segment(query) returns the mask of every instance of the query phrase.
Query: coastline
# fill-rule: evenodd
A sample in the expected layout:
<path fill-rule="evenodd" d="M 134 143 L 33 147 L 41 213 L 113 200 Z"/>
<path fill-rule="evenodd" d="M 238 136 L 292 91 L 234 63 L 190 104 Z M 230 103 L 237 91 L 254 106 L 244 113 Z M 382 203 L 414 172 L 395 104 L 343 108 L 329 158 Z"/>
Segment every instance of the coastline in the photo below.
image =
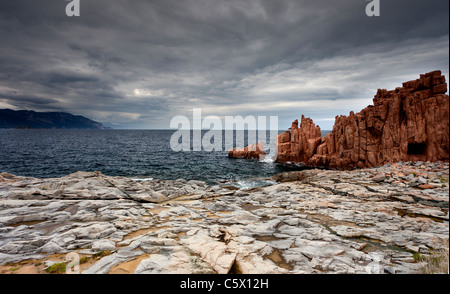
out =
<path fill-rule="evenodd" d="M 275 176 L 273 185 L 245 189 L 223 185 L 208 185 L 203 181 L 168 180 L 136 181 L 131 178 L 106 176 L 98 172 L 79 172 L 60 178 L 39 179 L 27 177 L 19 177 L 6 173 L 0 173 L 0 273 L 42 273 L 54 263 L 63 263 L 68 253 L 74 252 L 89 261 L 81 265 L 81 272 L 89 274 L 124 273 L 188 274 L 209 273 L 282 274 L 343 273 L 422 273 L 423 263 L 420 258 L 446 248 L 448 254 L 449 163 L 440 162 L 400 162 L 379 167 L 344 171 L 316 169 L 283 173 Z"/>

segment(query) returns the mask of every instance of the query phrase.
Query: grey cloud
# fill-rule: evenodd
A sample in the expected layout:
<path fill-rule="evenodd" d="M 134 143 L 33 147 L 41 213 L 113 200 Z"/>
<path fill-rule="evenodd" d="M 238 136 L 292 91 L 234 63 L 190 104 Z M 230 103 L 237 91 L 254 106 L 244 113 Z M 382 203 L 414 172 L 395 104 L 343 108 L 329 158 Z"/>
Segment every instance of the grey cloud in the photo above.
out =
<path fill-rule="evenodd" d="M 48 98 L 37 96 L 33 96 L 21 95 L 17 93 L 9 93 L 5 94 L 0 92 L 0 102 L 5 102 L 10 105 L 18 109 L 23 109 L 23 107 L 34 107 L 39 106 L 40 108 L 51 109 L 58 109 L 54 105 L 59 103 L 56 99 Z"/>
<path fill-rule="evenodd" d="M 128 127 L 168 127 L 171 116 L 185 113 L 194 107 L 222 109 L 223 115 L 234 105 L 245 107 L 241 112 L 258 114 L 261 110 L 251 105 L 312 101 L 366 98 L 370 102 L 375 88 L 397 86 L 406 79 L 414 79 L 422 72 L 440 69 L 448 76 L 448 21 L 449 2 L 445 0 L 415 1 L 397 0 L 381 1 L 381 17 L 368 18 L 365 14 L 366 1 L 362 0 L 231 0 L 227 1 L 197 0 L 115 0 L 81 0 L 81 16 L 69 18 L 64 13 L 66 1 L 58 0 L 37 1 L 15 0 L 2 0 L 0 4 L 0 40 L 8 40 L 0 45 L 0 93 L 4 92 L 1 86 L 30 99 L 15 100 L 15 106 L 39 110 L 52 107 L 89 115 Z M 282 116 L 292 110 L 281 109 L 272 114 Z M 334 112 L 322 113 L 319 119 L 334 117 Z M 311 115 L 318 113 L 309 108 Z M 291 111 L 300 113 L 300 109 Z"/>

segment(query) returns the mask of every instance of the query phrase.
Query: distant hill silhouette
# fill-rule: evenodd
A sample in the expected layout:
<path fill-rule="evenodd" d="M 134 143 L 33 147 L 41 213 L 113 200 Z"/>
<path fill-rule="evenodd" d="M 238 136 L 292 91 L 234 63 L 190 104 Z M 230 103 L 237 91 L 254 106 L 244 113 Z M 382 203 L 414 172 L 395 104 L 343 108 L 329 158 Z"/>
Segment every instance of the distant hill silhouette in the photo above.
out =
<path fill-rule="evenodd" d="M 24 110 L 15 111 L 10 109 L 0 109 L 0 129 L 11 128 L 36 129 L 54 129 L 52 128 L 61 129 L 106 129 L 102 124 L 81 116 L 63 112 L 39 112 Z"/>

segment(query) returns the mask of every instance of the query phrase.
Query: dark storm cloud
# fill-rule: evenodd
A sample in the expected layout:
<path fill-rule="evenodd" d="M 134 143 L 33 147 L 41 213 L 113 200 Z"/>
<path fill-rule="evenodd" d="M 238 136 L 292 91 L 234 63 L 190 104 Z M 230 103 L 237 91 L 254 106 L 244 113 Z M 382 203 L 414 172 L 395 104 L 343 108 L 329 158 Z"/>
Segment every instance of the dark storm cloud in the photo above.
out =
<path fill-rule="evenodd" d="M 448 0 L 415 1 L 397 0 L 381 0 L 381 16 L 369 18 L 365 13 L 366 0 L 235 0 L 223 1 L 201 0 L 131 0 L 81 0 L 81 16 L 68 18 L 65 14 L 66 0 L 31 1 L 19 0 L 2 0 L 0 6 L 0 106 L 41 110 L 59 109 L 80 114 L 121 127 L 155 128 L 168 126 L 172 116 L 190 114 L 193 107 L 201 107 L 206 115 L 278 115 L 287 121 L 280 121 L 280 128 L 286 128 L 289 122 L 304 113 L 330 126 L 332 117 L 368 105 L 377 88 L 394 88 L 424 72 L 440 69 L 448 76 L 449 55 Z"/>
<path fill-rule="evenodd" d="M 7 101 L 12 105 L 19 107 L 23 105 L 44 105 L 47 107 L 52 104 L 59 102 L 55 99 L 48 98 L 36 96 L 24 96 L 17 93 L 12 93 L 10 94 L 1 94 L 2 99 L 6 100 Z"/>

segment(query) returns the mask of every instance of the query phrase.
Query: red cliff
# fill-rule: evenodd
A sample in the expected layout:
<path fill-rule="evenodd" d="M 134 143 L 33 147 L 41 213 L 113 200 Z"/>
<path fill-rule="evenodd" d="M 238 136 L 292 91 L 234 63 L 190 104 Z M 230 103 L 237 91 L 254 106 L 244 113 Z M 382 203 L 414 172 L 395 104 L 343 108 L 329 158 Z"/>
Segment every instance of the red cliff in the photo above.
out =
<path fill-rule="evenodd" d="M 347 169 L 379 166 L 389 162 L 406 161 L 449 161 L 449 96 L 445 94 L 447 90 L 447 84 L 440 70 L 420 75 L 419 79 L 403 83 L 403 86 L 390 91 L 379 89 L 373 100 L 373 105 L 370 105 L 358 113 L 351 112 L 349 116 L 337 116 L 331 133 L 322 138 L 320 128 L 314 125 L 313 120 L 303 117 L 299 128 L 296 120 L 289 131 L 279 135 L 277 139 L 277 162 L 302 162 L 308 165 Z"/>

